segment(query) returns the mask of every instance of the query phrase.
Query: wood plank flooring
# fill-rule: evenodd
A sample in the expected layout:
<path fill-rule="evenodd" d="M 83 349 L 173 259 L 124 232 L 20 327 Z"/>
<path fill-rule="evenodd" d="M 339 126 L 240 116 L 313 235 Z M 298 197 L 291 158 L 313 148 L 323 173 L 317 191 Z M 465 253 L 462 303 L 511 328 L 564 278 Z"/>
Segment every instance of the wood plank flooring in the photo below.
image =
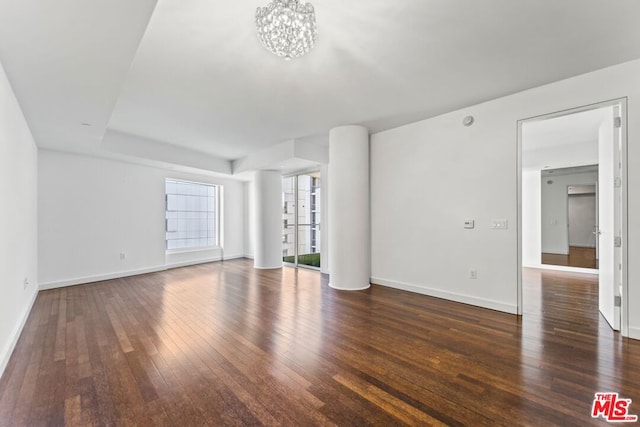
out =
<path fill-rule="evenodd" d="M 596 249 L 594 248 L 570 246 L 568 255 L 548 253 L 541 253 L 541 264 L 586 268 L 591 268 L 593 269 L 598 268 L 598 261 L 596 258 Z"/>
<path fill-rule="evenodd" d="M 306 426 L 411 425 L 576 425 L 605 424 L 589 416 L 595 391 L 614 391 L 633 400 L 630 413 L 640 414 L 640 343 L 615 335 L 597 313 L 597 285 L 593 276 L 526 269 L 525 316 L 519 317 L 378 286 L 362 292 L 340 292 L 327 287 L 326 277 L 305 269 L 253 270 L 250 260 L 233 260 L 49 291 L 40 293 L 10 362 L 0 382 L 0 426 L 214 425 L 219 426 L 278 425 Z"/>

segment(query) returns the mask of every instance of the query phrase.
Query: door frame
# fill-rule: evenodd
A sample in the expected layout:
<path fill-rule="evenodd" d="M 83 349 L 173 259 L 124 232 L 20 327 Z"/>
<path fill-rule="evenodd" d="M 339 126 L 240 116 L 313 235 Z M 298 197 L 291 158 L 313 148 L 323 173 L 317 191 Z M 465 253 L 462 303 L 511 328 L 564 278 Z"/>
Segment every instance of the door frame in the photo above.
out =
<path fill-rule="evenodd" d="M 539 121 L 591 110 L 620 105 L 621 129 L 621 151 L 620 155 L 622 184 L 621 191 L 621 226 L 622 248 L 621 261 L 622 265 L 621 280 L 621 334 L 625 337 L 629 336 L 628 283 L 628 161 L 628 121 L 627 96 L 609 100 L 521 119 L 517 121 L 517 215 L 518 219 L 517 236 L 517 315 L 523 316 L 523 292 L 522 219 L 522 125 L 528 122 Z"/>
<path fill-rule="evenodd" d="M 284 262 L 282 263 L 285 265 L 296 268 L 302 268 L 321 271 L 321 267 L 317 267 L 304 264 L 300 264 L 298 259 L 299 253 L 298 254 L 299 248 L 298 244 L 299 238 L 299 227 L 307 224 L 299 224 L 298 221 L 298 187 L 299 189 L 298 177 L 304 175 L 315 173 L 321 174 L 321 170 L 318 168 L 310 168 L 282 175 L 282 179 L 293 178 L 294 188 L 294 217 L 295 219 L 293 229 L 294 227 L 294 263 Z M 322 258 L 321 260 L 321 266 L 322 264 Z M 322 180 L 322 175 L 320 179 Z M 322 222 L 322 215 L 321 220 Z"/>

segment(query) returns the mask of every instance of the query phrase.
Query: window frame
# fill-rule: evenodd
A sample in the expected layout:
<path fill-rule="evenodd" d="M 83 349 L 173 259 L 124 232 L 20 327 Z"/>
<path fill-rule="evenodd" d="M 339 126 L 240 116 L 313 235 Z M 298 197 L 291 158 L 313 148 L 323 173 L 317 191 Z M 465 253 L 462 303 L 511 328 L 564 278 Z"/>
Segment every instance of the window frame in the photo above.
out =
<path fill-rule="evenodd" d="M 220 199 L 222 192 L 222 185 L 211 183 L 166 177 L 164 181 L 164 221 L 165 225 L 164 229 L 165 253 L 170 254 L 193 252 L 199 252 L 212 250 L 220 248 L 221 237 L 222 217 L 221 211 L 222 207 L 222 203 Z M 167 216 L 168 210 L 168 201 L 167 184 L 170 182 L 192 184 L 200 185 L 213 188 L 215 196 L 214 199 L 214 228 L 215 232 L 213 245 L 185 247 L 186 248 L 177 248 L 169 249 L 167 236 L 168 220 Z"/>

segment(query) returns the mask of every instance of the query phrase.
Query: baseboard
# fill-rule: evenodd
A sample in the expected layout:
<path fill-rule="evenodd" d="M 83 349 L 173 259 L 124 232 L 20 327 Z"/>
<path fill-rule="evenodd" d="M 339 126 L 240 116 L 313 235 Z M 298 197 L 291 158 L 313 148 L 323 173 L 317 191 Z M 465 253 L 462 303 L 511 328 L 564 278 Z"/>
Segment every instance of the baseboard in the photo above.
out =
<path fill-rule="evenodd" d="M 593 274 L 598 275 L 600 270 L 595 269 L 575 267 L 561 266 L 546 264 L 537 264 L 539 265 L 523 266 L 523 267 L 527 268 L 542 269 L 547 270 L 562 271 L 576 273 L 589 274 Z"/>
<path fill-rule="evenodd" d="M 167 265 L 153 267 L 105 274 L 101 275 L 89 276 L 50 282 L 40 283 L 39 288 L 41 290 L 53 289 L 83 284 L 115 279 L 132 276 L 167 270 Z"/>
<path fill-rule="evenodd" d="M 225 254 L 223 258 L 224 261 L 236 259 L 246 258 L 247 257 L 243 254 L 235 254 L 229 255 Z"/>
<path fill-rule="evenodd" d="M 240 254 L 234 254 L 232 255 L 228 255 L 212 257 L 195 260 L 191 260 L 182 262 L 166 264 L 165 269 L 170 269 L 183 267 L 213 262 L 222 261 L 226 261 L 235 259 L 244 258 L 244 255 Z"/>
<path fill-rule="evenodd" d="M 628 329 L 629 334 L 628 337 L 633 339 L 640 340 L 640 328 L 634 327 L 629 327 L 629 331 Z"/>
<path fill-rule="evenodd" d="M 524 264 L 524 262 L 522 266 L 523 268 L 538 269 L 542 269 L 543 267 L 543 265 L 538 263 L 539 264 Z"/>
<path fill-rule="evenodd" d="M 115 279 L 163 271 L 171 269 L 212 262 L 221 261 L 221 256 L 213 257 L 168 264 L 147 268 L 111 273 L 100 275 L 82 277 L 57 281 L 47 282 L 39 284 L 39 289 L 44 290 L 53 289 L 89 283 Z M 240 258 L 244 258 L 246 256 L 239 254 L 225 256 L 223 260 L 228 260 Z"/>
<path fill-rule="evenodd" d="M 254 256 L 253 255 L 245 254 L 244 253 L 243 258 L 252 259 L 254 259 Z"/>
<path fill-rule="evenodd" d="M 38 294 L 38 290 L 35 290 L 29 303 L 19 319 L 19 321 L 14 328 L 10 336 L 10 340 L 0 354 L 0 376 L 1 378 L 7 366 L 19 339 Z"/>
<path fill-rule="evenodd" d="M 371 285 L 368 282 L 366 285 L 356 288 L 348 288 L 332 285 L 329 281 L 328 286 L 331 287 L 331 288 L 336 290 L 347 291 L 357 291 L 369 289 Z"/>
<path fill-rule="evenodd" d="M 222 257 L 218 256 L 216 257 L 204 258 L 196 260 L 192 260 L 181 262 L 166 264 L 164 270 L 171 269 L 201 264 L 219 261 L 221 261 Z"/>
<path fill-rule="evenodd" d="M 394 281 L 386 279 L 371 277 L 371 283 L 372 283 L 421 294 L 444 299 L 499 311 L 517 315 L 517 304 L 507 304 L 487 299 L 470 296 L 417 285 Z"/>

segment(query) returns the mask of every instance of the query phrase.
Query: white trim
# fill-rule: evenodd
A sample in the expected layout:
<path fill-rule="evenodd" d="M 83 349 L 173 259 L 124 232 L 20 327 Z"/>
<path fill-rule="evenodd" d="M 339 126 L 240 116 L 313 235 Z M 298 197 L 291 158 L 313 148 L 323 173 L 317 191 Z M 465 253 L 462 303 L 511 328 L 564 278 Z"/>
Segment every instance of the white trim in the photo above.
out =
<path fill-rule="evenodd" d="M 622 278 L 622 304 L 620 316 L 621 335 L 625 337 L 630 336 L 629 317 L 629 300 L 627 296 L 629 292 L 628 269 L 629 264 L 628 251 L 628 238 L 629 234 L 628 223 L 628 126 L 627 118 L 628 96 L 622 97 L 554 112 L 517 120 L 517 154 L 516 158 L 517 166 L 517 212 L 518 218 L 517 241 L 517 286 L 518 314 L 522 314 L 523 307 L 522 292 L 523 285 L 522 278 L 522 269 L 524 268 L 522 260 L 522 139 L 522 124 L 526 122 L 539 121 L 606 107 L 619 105 L 621 109 L 620 113 L 622 121 L 621 144 L 622 180 L 622 219 L 621 223 L 623 244 L 622 249 L 622 263 L 623 267 Z"/>
<path fill-rule="evenodd" d="M 40 283 L 39 288 L 41 290 L 53 289 L 76 285 L 96 282 L 132 276 L 167 270 L 166 265 L 148 268 L 111 273 L 100 275 L 82 277 L 42 283 Z"/>
<path fill-rule="evenodd" d="M 633 339 L 640 340 L 640 328 L 633 327 L 629 327 L 628 331 L 629 333 L 628 337 Z"/>
<path fill-rule="evenodd" d="M 371 286 L 371 284 L 366 284 L 366 286 L 355 288 L 348 288 L 335 286 L 330 283 L 329 282 L 328 286 L 335 290 L 352 291 L 357 291 L 369 289 Z"/>
<path fill-rule="evenodd" d="M 283 268 L 283 267 L 282 263 L 281 265 L 272 267 L 260 267 L 254 266 L 255 269 L 262 270 L 268 270 L 279 269 Z"/>
<path fill-rule="evenodd" d="M 221 261 L 225 261 L 229 260 L 238 259 L 247 258 L 247 256 L 243 254 L 234 254 L 230 255 L 224 255 L 221 260 Z"/>
<path fill-rule="evenodd" d="M 219 256 L 214 257 L 204 258 L 195 260 L 181 261 L 183 262 L 167 263 L 165 266 L 165 270 L 195 265 L 213 262 L 220 261 L 223 259 Z"/>
<path fill-rule="evenodd" d="M 509 304 L 488 299 L 450 292 L 418 285 L 399 282 L 381 278 L 376 278 L 372 277 L 371 280 L 372 283 L 412 292 L 457 302 L 476 306 L 513 314 L 517 314 L 517 304 Z"/>
<path fill-rule="evenodd" d="M 533 265 L 523 265 L 522 268 L 538 269 L 547 270 L 562 271 L 574 273 L 591 274 L 595 275 L 599 275 L 599 270 L 597 269 L 564 266 L 545 264 L 537 264 Z"/>
<path fill-rule="evenodd" d="M 254 255 L 246 254 L 245 253 L 242 257 L 253 260 L 254 259 Z"/>
<path fill-rule="evenodd" d="M 174 263 L 153 267 L 134 270 L 111 273 L 100 275 L 82 277 L 42 283 L 39 284 L 39 290 L 46 290 L 96 282 L 132 276 L 163 271 L 170 269 L 219 261 L 223 259 L 219 256 L 213 257 Z M 240 253 L 234 255 L 226 256 L 225 260 L 244 258 Z"/>
<path fill-rule="evenodd" d="M 9 340 L 0 354 L 0 377 L 2 376 L 8 364 L 22 332 L 31 311 L 38 295 L 38 290 L 35 290 L 30 301 L 12 332 Z"/>
<path fill-rule="evenodd" d="M 217 250 L 221 251 L 223 247 L 216 245 L 211 246 L 193 248 L 189 248 L 175 249 L 165 250 L 165 255 L 170 255 L 188 253 L 194 253 L 212 251 Z"/>

